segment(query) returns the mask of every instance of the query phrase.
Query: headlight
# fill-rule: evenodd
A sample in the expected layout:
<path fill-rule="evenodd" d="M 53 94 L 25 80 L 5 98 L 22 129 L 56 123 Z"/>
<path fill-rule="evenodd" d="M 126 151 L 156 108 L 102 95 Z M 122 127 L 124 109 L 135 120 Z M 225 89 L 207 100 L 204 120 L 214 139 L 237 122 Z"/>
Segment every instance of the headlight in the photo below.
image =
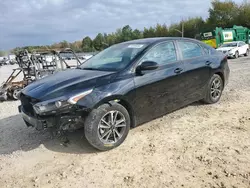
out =
<path fill-rule="evenodd" d="M 94 90 L 92 89 L 90 90 L 88 90 L 84 92 L 78 94 L 71 97 L 68 101 L 70 104 L 75 104 L 81 99 L 92 92 Z"/>
<path fill-rule="evenodd" d="M 56 111 L 60 109 L 61 110 L 74 106 L 72 105 L 78 103 L 76 102 L 92 92 L 92 88 L 91 90 L 86 91 L 73 96 L 68 99 L 68 100 L 64 97 L 54 99 L 47 101 L 41 102 L 34 105 L 33 108 L 37 114 L 44 115 L 45 115 L 48 113 L 56 113 Z"/>
<path fill-rule="evenodd" d="M 38 103 L 33 106 L 33 108 L 37 114 L 45 114 L 49 112 L 51 113 L 55 113 L 56 111 L 56 110 L 65 108 L 70 106 L 71 104 L 68 103 L 67 100 L 66 100 L 62 98 L 59 98 L 51 100 Z"/>
<path fill-rule="evenodd" d="M 235 51 L 235 47 L 234 49 L 230 49 L 229 51 L 230 53 L 234 53 Z"/>

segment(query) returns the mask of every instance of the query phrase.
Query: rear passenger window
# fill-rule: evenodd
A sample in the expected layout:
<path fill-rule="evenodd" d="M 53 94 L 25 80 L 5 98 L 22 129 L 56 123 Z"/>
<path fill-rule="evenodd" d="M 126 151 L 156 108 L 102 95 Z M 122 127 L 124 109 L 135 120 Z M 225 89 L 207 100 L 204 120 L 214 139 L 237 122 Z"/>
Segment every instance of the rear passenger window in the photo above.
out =
<path fill-rule="evenodd" d="M 159 65 L 163 65 L 177 61 L 177 59 L 176 50 L 173 42 L 164 42 L 152 48 L 142 59 L 142 61 L 153 61 L 159 64 Z"/>
<path fill-rule="evenodd" d="M 179 46 L 182 53 L 183 59 L 195 58 L 196 57 L 202 56 L 202 51 L 201 47 L 197 44 L 192 42 L 182 41 L 178 41 Z"/>

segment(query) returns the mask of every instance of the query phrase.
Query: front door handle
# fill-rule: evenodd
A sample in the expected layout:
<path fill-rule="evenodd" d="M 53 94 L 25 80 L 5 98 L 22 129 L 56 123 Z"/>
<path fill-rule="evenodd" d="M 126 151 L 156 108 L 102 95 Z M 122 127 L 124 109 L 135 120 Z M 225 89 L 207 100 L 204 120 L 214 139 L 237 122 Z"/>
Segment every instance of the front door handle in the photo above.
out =
<path fill-rule="evenodd" d="M 182 68 L 176 68 L 174 72 L 177 74 L 181 73 L 183 70 Z"/>
<path fill-rule="evenodd" d="M 206 61 L 206 63 L 205 64 L 209 66 L 212 62 L 210 61 Z"/>

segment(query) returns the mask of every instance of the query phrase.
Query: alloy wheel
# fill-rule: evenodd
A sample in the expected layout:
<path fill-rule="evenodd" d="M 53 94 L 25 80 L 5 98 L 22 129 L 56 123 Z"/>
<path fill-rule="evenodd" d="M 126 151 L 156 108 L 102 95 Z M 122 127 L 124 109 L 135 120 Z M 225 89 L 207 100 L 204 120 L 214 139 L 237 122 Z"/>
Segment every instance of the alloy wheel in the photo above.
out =
<path fill-rule="evenodd" d="M 212 83 L 211 89 L 211 93 L 210 93 L 213 100 L 215 101 L 219 99 L 221 95 L 222 91 L 222 84 L 220 79 L 219 78 L 215 78 Z"/>
<path fill-rule="evenodd" d="M 126 120 L 124 115 L 119 111 L 109 111 L 102 117 L 98 125 L 98 136 L 100 140 L 104 143 L 117 143 L 122 137 L 125 132 L 126 126 Z"/>

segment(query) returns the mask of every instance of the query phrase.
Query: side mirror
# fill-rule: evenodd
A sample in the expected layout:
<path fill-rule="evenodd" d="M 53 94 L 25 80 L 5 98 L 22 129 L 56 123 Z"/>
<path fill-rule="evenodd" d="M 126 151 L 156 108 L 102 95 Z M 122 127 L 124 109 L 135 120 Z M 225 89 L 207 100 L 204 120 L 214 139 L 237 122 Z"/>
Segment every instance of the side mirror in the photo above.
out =
<path fill-rule="evenodd" d="M 137 67 L 137 71 L 141 72 L 142 71 L 154 70 L 158 68 L 158 64 L 156 62 L 152 61 L 143 61 L 141 65 Z"/>

